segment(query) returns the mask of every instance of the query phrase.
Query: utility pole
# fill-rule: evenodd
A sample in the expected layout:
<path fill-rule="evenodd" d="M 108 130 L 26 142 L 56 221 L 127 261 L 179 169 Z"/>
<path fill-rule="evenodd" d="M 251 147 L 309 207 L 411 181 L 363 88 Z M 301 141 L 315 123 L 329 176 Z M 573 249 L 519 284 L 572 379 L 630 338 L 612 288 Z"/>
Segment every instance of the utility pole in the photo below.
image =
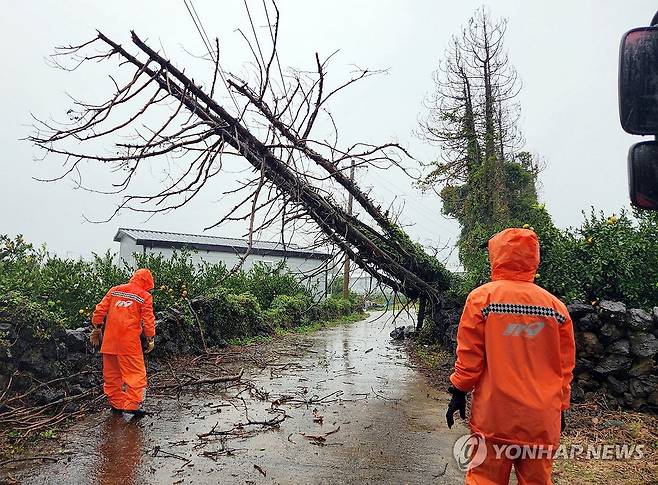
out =
<path fill-rule="evenodd" d="M 343 298 L 348 300 L 349 296 L 350 261 L 348 256 L 346 254 L 344 264 L 343 287 Z M 353 205 L 353 197 L 350 191 L 348 198 L 348 206 L 347 210 L 349 215 L 352 215 Z M 354 181 L 355 162 L 352 158 L 350 169 L 350 181 Z"/>

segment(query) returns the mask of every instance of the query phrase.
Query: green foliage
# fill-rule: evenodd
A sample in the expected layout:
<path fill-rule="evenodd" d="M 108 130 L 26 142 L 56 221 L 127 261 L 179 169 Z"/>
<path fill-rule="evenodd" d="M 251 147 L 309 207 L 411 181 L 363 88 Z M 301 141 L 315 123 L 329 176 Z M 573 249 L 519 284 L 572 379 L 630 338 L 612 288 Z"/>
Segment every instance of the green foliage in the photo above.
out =
<path fill-rule="evenodd" d="M 441 146 L 444 162 L 434 162 L 434 169 L 420 186 L 426 188 L 441 185 L 442 211 L 460 223 L 459 258 L 467 273 L 451 278 L 450 296 L 463 299 L 470 290 L 488 280 L 490 271 L 487 255 L 479 246 L 500 230 L 510 227 L 533 227 L 541 242 L 541 261 L 537 283 L 567 301 L 582 300 L 616 299 L 631 305 L 648 307 L 658 305 L 658 235 L 656 214 L 635 212 L 635 220 L 624 212 L 618 217 L 591 212 L 580 227 L 563 231 L 556 228 L 544 206 L 538 203 L 536 185 L 540 165 L 529 152 L 515 150 L 514 137 L 517 119 L 507 108 L 513 96 L 499 96 L 516 90 L 512 88 L 516 79 L 506 57 L 501 55 L 505 29 L 482 9 L 470 19 L 460 36 L 456 36 L 447 51 L 443 67 L 436 75 L 437 91 L 429 103 L 430 111 L 427 121 L 421 124 L 421 132 L 427 140 Z"/>
<path fill-rule="evenodd" d="M 238 294 L 232 293 L 230 288 L 218 288 L 210 294 L 205 296 L 201 305 L 206 333 L 211 341 L 227 340 L 231 338 L 241 338 L 258 334 L 264 332 L 264 314 L 258 301 L 254 295 L 247 292 Z"/>
<path fill-rule="evenodd" d="M 518 118 L 515 114 L 519 107 L 514 100 L 520 89 L 515 72 L 504 52 L 505 20 L 496 20 L 483 8 L 477 10 L 459 35 L 454 36 L 447 50 L 440 70 L 435 73 L 436 92 L 428 101 L 429 111 L 427 120 L 421 123 L 421 135 L 427 140 L 442 147 L 442 161 L 433 161 L 434 168 L 420 185 L 424 188 L 439 188 L 443 213 L 456 219 L 462 228 L 458 244 L 460 261 L 467 271 L 466 287 L 484 278 L 481 270 L 485 260 L 479 246 L 499 230 L 533 218 L 533 207 L 537 206 L 536 180 L 541 166 L 529 152 L 518 150 L 522 140 L 517 124 Z"/>
<path fill-rule="evenodd" d="M 501 230 L 511 227 L 532 227 L 538 235 L 542 244 L 542 261 L 554 244 L 558 244 L 560 231 L 556 228 L 543 204 L 534 203 L 530 204 L 528 200 L 527 206 L 513 216 L 497 221 L 488 223 L 476 220 L 472 222 L 469 230 L 462 229 L 462 237 L 459 242 L 460 258 L 466 270 L 466 275 L 454 282 L 459 286 L 461 293 L 466 293 L 477 286 L 487 282 L 490 277 L 490 269 L 488 255 L 480 246 Z"/>
<path fill-rule="evenodd" d="M 276 327 L 298 327 L 311 321 L 309 308 L 314 304 L 310 297 L 301 294 L 292 296 L 288 295 L 282 295 L 278 296 L 273 300 L 268 312 L 267 319 Z"/>
<path fill-rule="evenodd" d="M 51 428 L 46 430 L 39 433 L 39 437 L 45 439 L 55 439 L 57 436 L 56 430 L 53 428 Z"/>
<path fill-rule="evenodd" d="M 215 343 L 232 339 L 247 339 L 257 335 L 270 334 L 275 327 L 290 328 L 310 326 L 317 322 L 342 317 L 363 306 L 357 295 L 351 295 L 350 301 L 332 297 L 328 302 L 316 303 L 307 290 L 282 264 L 272 268 L 258 263 L 249 271 L 229 272 L 223 264 L 194 263 L 190 251 L 176 251 L 170 258 L 151 254 L 136 254 L 136 266 L 149 268 L 153 273 L 156 286 L 152 292 L 156 312 L 166 311 L 169 318 L 176 321 L 176 337 L 195 339 L 197 323 L 195 315 L 200 316 L 208 342 Z M 66 259 L 49 254 L 44 247 L 37 249 L 19 237 L 0 236 L 0 320 L 18 324 L 39 338 L 47 338 L 51 332 L 88 324 L 95 306 L 110 288 L 127 281 L 135 268 L 116 265 L 111 252 L 101 256 L 96 255 L 89 261 Z M 9 348 L 5 336 L 0 334 L 0 350 Z"/>
<path fill-rule="evenodd" d="M 319 309 L 320 320 L 328 320 L 335 319 L 348 314 L 352 312 L 353 307 L 351 301 L 340 298 L 331 297 L 324 300 L 318 305 Z"/>
<path fill-rule="evenodd" d="M 60 318 L 67 327 L 77 327 L 89 321 L 94 308 L 109 288 L 128 281 L 134 268 L 117 265 L 112 254 L 94 255 L 91 261 L 68 259 L 49 254 L 45 247 L 37 248 L 23 240 L 21 236 L 14 238 L 0 235 L 0 291 L 4 293 L 15 291 L 24 295 L 32 301 L 41 303 Z M 257 263 L 249 272 L 241 271 L 230 275 L 224 264 L 194 263 L 190 250 L 175 251 L 169 259 L 158 254 L 136 254 L 136 267 L 148 267 L 154 275 L 156 286 L 152 293 L 156 311 L 171 308 L 180 310 L 191 323 L 192 316 L 189 312 L 188 301 L 201 295 L 208 295 L 220 287 L 229 288 L 234 294 L 251 293 L 262 308 L 267 309 L 276 297 L 282 295 L 311 297 L 305 287 L 281 264 L 272 268 Z"/>
<path fill-rule="evenodd" d="M 187 307 L 186 299 L 205 294 L 215 288 L 227 273 L 225 266 L 221 263 L 210 265 L 206 264 L 199 266 L 193 262 L 190 250 L 174 251 L 170 258 L 159 254 L 135 254 L 136 262 L 136 267 L 149 268 L 154 277 L 155 287 L 152 293 L 155 308 L 175 308 L 179 309 Z"/>
<path fill-rule="evenodd" d="M 481 244 L 486 241 L 494 234 L 507 227 L 521 227 L 524 223 L 546 228 L 550 231 L 555 229 L 549 214 L 537 200 L 536 187 L 536 172 L 532 168 L 531 155 L 523 152 L 512 161 L 507 161 L 502 164 L 502 181 L 494 190 L 498 198 L 492 198 L 492 187 L 488 180 L 492 178 L 491 171 L 495 169 L 489 164 L 484 164 L 475 170 L 469 182 L 457 187 L 447 187 L 442 190 L 441 195 L 444 203 L 443 212 L 457 219 L 461 227 L 461 233 L 458 245 L 460 259 L 472 282 L 480 281 L 487 276 L 480 271 L 486 264 L 486 256 L 480 248 Z"/>
<path fill-rule="evenodd" d="M 293 296 L 287 296 L 283 295 L 276 298 L 267 312 L 266 317 L 269 323 L 276 328 L 294 328 L 308 326 L 314 323 L 336 320 L 354 313 L 363 312 L 363 303 L 355 294 L 353 299 L 344 299 L 338 296 L 332 296 L 320 302 L 314 302 L 310 297 L 300 294 Z"/>
<path fill-rule="evenodd" d="M 339 297 L 342 296 L 343 290 L 343 286 L 344 278 L 341 276 L 337 276 L 331 283 L 329 287 L 329 294 L 333 296 Z"/>
<path fill-rule="evenodd" d="M 31 300 L 15 290 L 0 294 L 0 323 L 11 323 L 17 335 L 21 337 L 20 342 L 14 343 L 19 346 L 24 345 L 28 341 L 27 337 L 44 341 L 49 340 L 53 333 L 64 329 L 64 321 L 51 311 L 47 306 Z M 8 356 L 12 342 L 8 342 L 8 335 L 0 331 L 0 355 Z"/>
<path fill-rule="evenodd" d="M 645 307 L 658 306 L 658 218 L 658 214 L 647 212 L 636 212 L 634 217 L 623 211 L 618 215 L 607 216 L 592 209 L 589 215 L 583 213 L 584 219 L 582 226 L 561 231 L 553 225 L 543 206 L 535 206 L 528 220 L 511 223 L 509 227 L 531 226 L 538 235 L 541 247 L 541 262 L 536 283 L 566 301 L 594 301 L 604 299 L 618 300 L 632 306 Z M 489 279 L 489 263 L 485 251 L 481 251 L 479 256 L 473 258 L 470 271 L 460 279 L 456 279 L 455 292 L 463 298 L 468 291 Z"/>
<path fill-rule="evenodd" d="M 330 286 L 329 291 L 330 296 L 334 298 L 339 298 L 339 299 L 343 297 L 343 277 L 337 277 Z M 349 289 L 348 294 L 348 299 L 356 306 L 360 305 L 363 306 L 364 304 L 364 297 L 353 291 Z"/>
<path fill-rule="evenodd" d="M 253 294 L 263 308 L 269 308 L 274 300 L 279 296 L 289 296 L 302 295 L 310 297 L 306 288 L 289 272 L 284 264 L 280 263 L 273 267 L 258 263 L 252 267 L 244 279 L 240 279 L 240 285 L 246 286 L 245 290 Z M 237 290 L 240 286 L 233 280 L 229 280 L 226 285 Z"/>
<path fill-rule="evenodd" d="M 564 231 L 553 241 L 547 240 L 547 247 L 537 282 L 543 286 L 570 301 L 577 300 L 593 301 L 604 299 L 620 300 L 629 305 L 644 307 L 658 306 L 658 215 L 650 212 L 635 212 L 635 219 L 622 210 L 620 215 L 605 216 L 602 212 L 596 213 L 593 208 L 589 216 L 584 214 L 584 223 L 579 227 Z"/>
<path fill-rule="evenodd" d="M 102 256 L 94 255 L 92 261 L 65 259 L 49 254 L 44 247 L 37 249 L 23 240 L 21 236 L 12 239 L 2 234 L 0 238 L 0 292 L 4 293 L 13 291 L 21 293 L 33 302 L 39 302 L 50 311 L 58 315 L 68 327 L 73 327 L 83 324 L 89 317 L 94 305 L 98 302 L 110 287 L 125 281 L 128 275 L 127 271 L 115 265 L 109 252 Z"/>
<path fill-rule="evenodd" d="M 297 334 L 304 334 L 313 332 L 325 328 L 330 328 L 336 326 L 355 322 L 363 319 L 367 317 L 367 314 L 358 311 L 340 317 L 336 319 L 313 321 L 315 322 L 308 323 L 295 327 L 275 327 L 274 331 L 276 335 L 280 336 L 294 333 Z"/>

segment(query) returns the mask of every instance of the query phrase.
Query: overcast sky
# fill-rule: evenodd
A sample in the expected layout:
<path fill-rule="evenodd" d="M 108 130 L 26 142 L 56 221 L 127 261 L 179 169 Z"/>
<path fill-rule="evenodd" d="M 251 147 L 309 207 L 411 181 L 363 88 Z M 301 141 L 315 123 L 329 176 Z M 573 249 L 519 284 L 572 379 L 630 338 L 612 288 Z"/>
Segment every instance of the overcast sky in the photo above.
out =
<path fill-rule="evenodd" d="M 119 199 L 74 190 L 72 181 L 49 184 L 33 181 L 33 177 L 53 173 L 55 161 L 35 162 L 36 149 L 20 139 L 30 133 L 30 111 L 43 117 L 64 115 L 69 103 L 65 93 L 97 101 L 108 92 L 98 77 L 58 71 L 48 66 L 45 60 L 55 46 L 89 40 L 98 29 L 127 46 L 131 28 L 181 65 L 193 64 L 188 52 L 201 53 L 204 48 L 182 1 L 1 1 L 0 42 L 2 106 L 0 124 L 0 234 L 22 234 L 33 243 L 45 243 L 60 255 L 79 256 L 118 247 L 111 239 L 119 226 L 198 233 L 229 207 L 217 198 L 217 186 L 211 187 L 190 207 L 146 221 L 143 215 L 125 212 L 104 225 L 85 222 L 83 216 L 102 220 L 112 212 Z M 626 164 L 627 147 L 640 139 L 623 133 L 618 122 L 616 81 L 619 39 L 625 30 L 648 23 L 655 12 L 655 0 L 592 0 L 540 2 L 493 0 L 484 3 L 494 16 L 509 18 L 506 47 L 523 83 L 521 128 L 526 140 L 526 149 L 544 158 L 548 165 L 541 177 L 541 197 L 560 228 L 578 224 L 591 205 L 610 214 L 628 206 Z M 473 1 L 301 1 L 283 0 L 278 3 L 282 15 L 280 50 L 283 64 L 312 69 L 316 50 L 323 57 L 340 48 L 331 66 L 338 72 L 350 65 L 390 69 L 387 75 L 368 79 L 331 106 L 345 141 L 396 141 L 408 147 L 417 159 L 428 161 L 438 157 L 437 148 L 426 145 L 411 134 L 423 113 L 422 100 L 433 88 L 431 77 L 450 39 L 483 2 Z M 441 215 L 438 196 L 421 194 L 398 173 L 369 171 L 358 176 L 381 202 L 406 201 L 402 220 L 410 224 L 409 233 L 424 244 L 440 245 L 455 241 L 459 226 Z M 248 26 L 243 0 L 194 0 L 210 37 L 218 36 L 222 44 L 221 62 L 236 70 L 249 56 L 234 29 Z M 212 232 L 219 235 L 240 236 L 245 227 L 233 225 Z M 106 62 L 99 73 L 110 74 L 117 64 Z M 222 184 L 233 182 L 230 172 Z M 251 2 L 256 12 L 263 4 Z"/>

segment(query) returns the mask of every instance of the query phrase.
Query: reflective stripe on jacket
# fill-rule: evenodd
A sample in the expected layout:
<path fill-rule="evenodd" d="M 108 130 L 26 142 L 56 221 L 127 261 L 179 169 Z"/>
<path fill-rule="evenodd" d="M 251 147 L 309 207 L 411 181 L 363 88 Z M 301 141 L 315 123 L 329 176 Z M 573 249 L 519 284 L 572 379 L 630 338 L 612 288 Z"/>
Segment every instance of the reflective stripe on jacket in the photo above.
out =
<path fill-rule="evenodd" d="M 101 353 L 119 355 L 136 355 L 142 353 L 140 338 L 142 331 L 146 337 L 153 337 L 155 333 L 155 320 L 153 310 L 152 296 L 148 291 L 154 287 L 153 279 L 149 269 L 138 269 L 133 276 L 128 284 L 121 285 L 111 288 L 102 300 L 96 307 L 92 319 L 92 324 L 97 326 L 105 323 Z"/>
<path fill-rule="evenodd" d="M 535 232 L 523 229 L 507 229 L 493 237 L 488 243 L 492 274 L 492 282 L 476 288 L 468 297 L 459 325 L 457 339 L 457 359 L 454 373 L 449 377 L 454 386 L 466 392 L 473 390 L 470 425 L 473 431 L 482 433 L 487 439 L 504 443 L 558 445 L 560 433 L 560 412 L 569 407 L 571 384 L 575 359 L 575 348 L 572 322 L 565 305 L 553 295 L 533 283 L 539 263 L 539 244 Z"/>

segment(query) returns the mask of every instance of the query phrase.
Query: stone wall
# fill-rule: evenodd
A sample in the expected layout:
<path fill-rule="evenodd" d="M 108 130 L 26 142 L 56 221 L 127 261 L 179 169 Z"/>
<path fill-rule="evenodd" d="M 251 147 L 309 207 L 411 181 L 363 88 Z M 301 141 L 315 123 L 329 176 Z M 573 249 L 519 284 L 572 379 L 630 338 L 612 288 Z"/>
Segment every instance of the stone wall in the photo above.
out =
<path fill-rule="evenodd" d="M 577 359 L 572 390 L 572 401 L 577 402 L 591 399 L 596 393 L 601 393 L 610 405 L 654 412 L 658 411 L 658 306 L 651 313 L 641 309 L 628 309 L 622 302 L 602 301 L 595 306 L 589 304 L 575 303 L 567 306 L 574 323 Z M 440 322 L 434 326 L 442 331 L 437 337 L 444 345 L 455 350 L 461 307 L 446 307 L 441 311 Z"/>
<path fill-rule="evenodd" d="M 72 398 L 102 384 L 101 367 L 101 356 L 98 349 L 92 348 L 89 342 L 91 327 L 65 329 L 61 321 L 42 305 L 30 301 L 19 293 L 0 294 L 0 414 L 6 410 L 6 402 L 19 396 L 22 403 L 42 405 L 63 401 L 70 402 Z M 302 314 L 310 323 L 338 318 L 363 309 L 359 304 L 341 305 L 331 298 L 309 309 L 294 311 L 295 301 L 280 305 L 268 315 L 279 320 L 268 321 L 263 315 L 256 299 L 223 291 L 191 299 L 190 305 L 199 321 L 173 307 L 156 313 L 156 347 L 146 360 L 149 372 L 158 370 L 167 358 L 204 352 L 204 343 L 209 347 L 225 347 L 230 339 L 274 334 L 274 323 L 289 327 L 304 323 Z M 202 341 L 199 325 L 205 330 Z"/>
<path fill-rule="evenodd" d="M 627 309 L 623 303 L 607 301 L 601 301 L 598 305 L 574 304 L 567 306 L 573 319 L 576 336 L 577 358 L 572 395 L 574 401 L 588 400 L 596 391 L 604 390 L 609 403 L 641 410 L 658 410 L 658 368 L 655 363 L 658 352 L 658 307 L 651 313 L 641 309 Z"/>

